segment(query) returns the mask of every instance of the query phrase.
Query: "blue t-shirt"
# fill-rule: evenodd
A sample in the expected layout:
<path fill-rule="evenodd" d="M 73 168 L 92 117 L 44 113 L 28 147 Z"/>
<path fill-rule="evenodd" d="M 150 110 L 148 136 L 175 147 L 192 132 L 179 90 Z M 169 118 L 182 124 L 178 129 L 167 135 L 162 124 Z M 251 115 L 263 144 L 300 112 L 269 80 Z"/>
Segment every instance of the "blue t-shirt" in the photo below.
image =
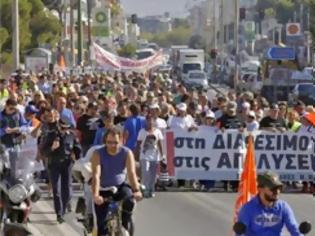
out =
<path fill-rule="evenodd" d="M 94 138 L 93 145 L 102 145 L 103 143 L 103 138 L 105 134 L 107 129 L 104 127 L 98 127 L 96 131 L 95 137 Z"/>
<path fill-rule="evenodd" d="M 286 227 L 292 236 L 301 236 L 298 227 L 295 217 L 291 208 L 285 201 L 279 200 L 275 203 L 273 207 L 265 207 L 261 202 L 258 196 L 256 196 L 243 206 L 240 211 L 238 217 L 238 222 L 241 222 L 246 225 L 247 231 L 245 235 L 248 236 L 279 236 L 283 235 L 282 232 L 284 225 Z"/>
<path fill-rule="evenodd" d="M 131 116 L 133 117 L 129 117 L 125 122 L 124 126 L 124 130 L 128 131 L 128 140 L 127 140 L 125 145 L 132 150 L 134 150 L 136 146 L 138 136 L 139 132 L 142 128 L 145 128 L 145 118 L 141 116 Z"/>

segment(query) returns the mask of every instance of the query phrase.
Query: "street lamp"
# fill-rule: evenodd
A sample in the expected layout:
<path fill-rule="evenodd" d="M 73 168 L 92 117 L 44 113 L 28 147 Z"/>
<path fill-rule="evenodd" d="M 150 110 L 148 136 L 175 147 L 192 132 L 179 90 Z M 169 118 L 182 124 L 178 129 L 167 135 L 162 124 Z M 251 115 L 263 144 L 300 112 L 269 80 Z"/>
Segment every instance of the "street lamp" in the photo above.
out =
<path fill-rule="evenodd" d="M 239 0 L 235 0 L 235 30 L 234 36 L 235 50 L 235 69 L 234 76 L 234 87 L 235 91 L 237 90 L 237 86 L 239 77 L 238 66 L 237 60 L 239 52 L 239 41 L 238 43 L 239 37 Z"/>
<path fill-rule="evenodd" d="M 78 13 L 77 17 L 78 27 L 78 58 L 77 65 L 81 65 L 83 58 L 83 40 L 82 23 L 82 16 L 81 12 L 82 8 L 81 0 L 78 0 Z"/>
<path fill-rule="evenodd" d="M 12 0 L 12 22 L 13 34 L 12 47 L 14 64 L 13 65 L 15 70 L 19 69 L 20 65 L 19 45 L 19 0 Z"/>

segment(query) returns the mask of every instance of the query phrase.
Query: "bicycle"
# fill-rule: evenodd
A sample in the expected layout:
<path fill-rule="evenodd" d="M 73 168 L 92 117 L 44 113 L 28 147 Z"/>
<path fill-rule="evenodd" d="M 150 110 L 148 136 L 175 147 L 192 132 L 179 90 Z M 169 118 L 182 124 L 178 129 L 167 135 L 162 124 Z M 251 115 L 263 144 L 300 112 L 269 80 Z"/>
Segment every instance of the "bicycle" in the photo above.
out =
<path fill-rule="evenodd" d="M 105 188 L 101 188 L 100 191 L 104 191 L 110 193 L 110 196 L 105 199 L 109 203 L 108 208 L 108 212 L 107 216 L 105 220 L 108 230 L 109 234 L 109 236 L 133 236 L 134 230 L 134 224 L 132 219 L 129 226 L 129 230 L 127 230 L 123 227 L 122 222 L 122 205 L 123 201 L 121 201 L 117 202 L 113 200 L 113 195 L 117 193 L 118 191 L 117 187 L 113 186 Z"/>

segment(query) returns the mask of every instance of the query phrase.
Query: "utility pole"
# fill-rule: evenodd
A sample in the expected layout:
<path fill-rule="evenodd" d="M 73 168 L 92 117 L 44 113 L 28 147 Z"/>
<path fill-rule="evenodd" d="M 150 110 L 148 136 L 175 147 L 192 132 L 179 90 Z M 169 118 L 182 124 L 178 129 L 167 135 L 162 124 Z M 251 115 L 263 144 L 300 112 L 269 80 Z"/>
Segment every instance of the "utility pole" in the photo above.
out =
<path fill-rule="evenodd" d="M 239 37 L 239 0 L 236 0 L 234 1 L 235 5 L 235 24 L 234 35 L 235 53 L 235 61 L 234 82 L 234 86 L 235 92 L 237 89 L 238 81 L 239 77 L 238 66 L 237 60 L 239 55 L 239 45 L 238 41 Z"/>
<path fill-rule="evenodd" d="M 216 0 L 213 0 L 213 49 L 217 49 L 217 34 L 216 19 Z"/>
<path fill-rule="evenodd" d="M 82 16 L 81 12 L 82 8 L 81 5 L 81 0 L 78 0 L 78 13 L 77 17 L 78 29 L 78 56 L 77 65 L 81 65 L 83 58 L 83 40 L 82 23 Z"/>
<path fill-rule="evenodd" d="M 92 4 L 91 0 L 89 1 L 87 1 L 87 10 L 88 26 L 88 46 L 87 44 L 88 52 L 88 60 L 90 64 L 91 61 L 91 48 L 92 44 L 91 27 L 91 18 Z"/>
<path fill-rule="evenodd" d="M 220 9 L 220 41 L 221 45 L 220 50 L 221 48 L 221 53 L 223 52 L 224 48 L 224 41 L 225 43 L 224 36 L 224 0 L 221 0 Z"/>
<path fill-rule="evenodd" d="M 75 64 L 75 52 L 74 54 L 75 49 L 74 34 L 74 3 L 72 0 L 70 3 L 70 40 L 71 56 L 71 66 L 74 66 Z"/>
<path fill-rule="evenodd" d="M 19 0 L 12 0 L 12 26 L 13 30 L 12 47 L 13 57 L 14 63 L 13 65 L 15 70 L 19 69 L 20 65 L 20 60 L 19 37 Z"/>

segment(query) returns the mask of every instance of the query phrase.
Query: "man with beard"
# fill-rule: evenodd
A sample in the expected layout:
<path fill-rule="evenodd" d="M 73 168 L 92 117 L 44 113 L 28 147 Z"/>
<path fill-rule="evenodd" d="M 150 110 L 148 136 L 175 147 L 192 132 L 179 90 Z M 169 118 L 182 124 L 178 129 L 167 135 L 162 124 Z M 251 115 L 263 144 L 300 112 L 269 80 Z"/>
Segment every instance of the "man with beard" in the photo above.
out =
<path fill-rule="evenodd" d="M 278 198 L 283 185 L 278 176 L 274 173 L 268 171 L 258 176 L 257 180 L 258 184 L 258 193 L 256 197 L 254 197 L 241 208 L 238 217 L 238 222 L 243 223 L 246 227 L 246 233 L 243 235 L 250 236 L 260 236 L 264 235 L 277 236 L 282 235 L 284 224 L 292 236 L 300 236 L 298 225 L 293 212 L 288 203 Z"/>

